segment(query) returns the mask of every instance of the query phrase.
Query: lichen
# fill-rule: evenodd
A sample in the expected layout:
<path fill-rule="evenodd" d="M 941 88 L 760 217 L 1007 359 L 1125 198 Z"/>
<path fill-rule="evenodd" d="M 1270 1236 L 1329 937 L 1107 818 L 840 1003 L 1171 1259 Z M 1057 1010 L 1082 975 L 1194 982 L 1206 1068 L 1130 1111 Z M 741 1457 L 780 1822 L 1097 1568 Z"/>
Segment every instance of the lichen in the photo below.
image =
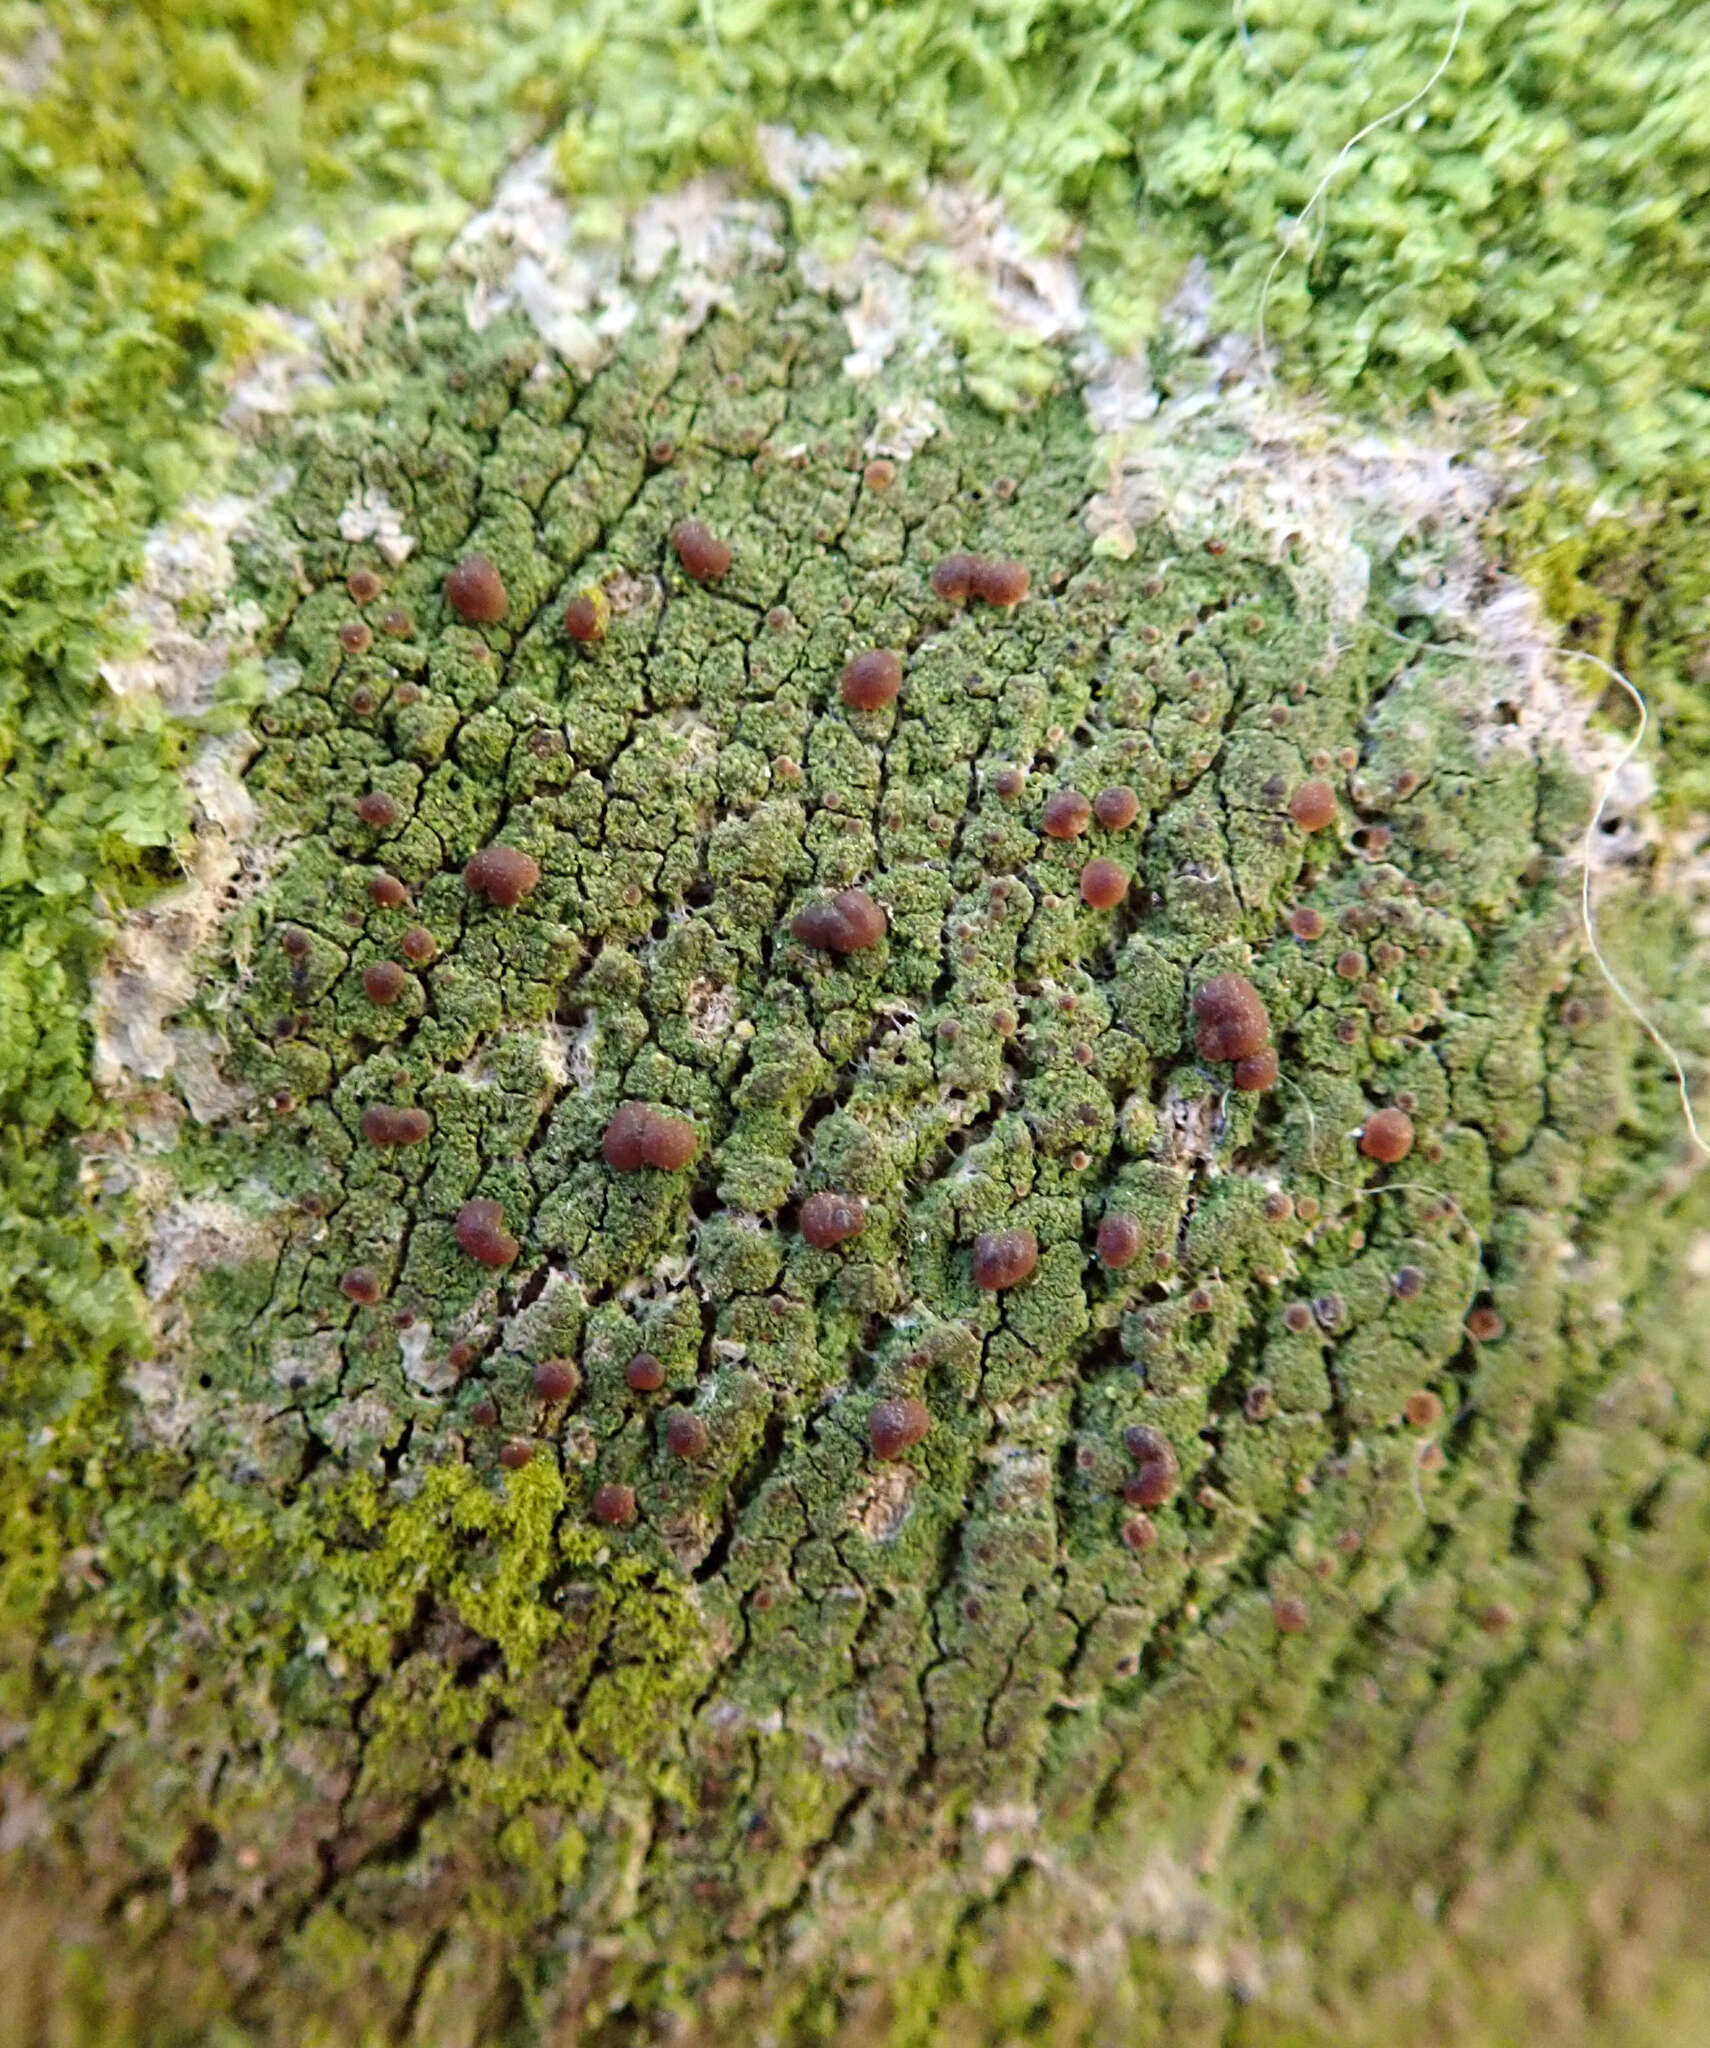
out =
<path fill-rule="evenodd" d="M 541 14 L 9 18 L 10 269 L 2 952 L 7 1388 L 0 1485 L 9 2029 L 103 2038 L 528 2039 L 595 2013 L 600 2038 L 1121 2038 L 1369 2040 L 1575 2027 L 1663 1957 L 1686 2036 L 1699 1987 L 1666 1916 L 1696 1891 L 1703 1694 L 1690 1595 L 1704 1568 L 1701 1206 L 1667 1082 L 1581 954 L 1572 863 L 1600 750 L 1449 500 L 1464 432 L 1355 442 L 1325 411 L 1270 404 L 1238 343 L 1276 223 L 1344 128 L 1355 38 L 1376 106 L 1417 84 L 1446 24 L 1413 13 L 1282 30 L 1207 3 L 1124 21 L 957 21 L 902 7 L 832 36 L 800 10 L 650 9 L 568 29 Z M 1560 7 L 1469 33 L 1443 94 L 1333 193 L 1325 259 L 1284 273 L 1277 323 L 1321 384 L 1368 401 L 1492 383 L 1556 457 L 1519 513 L 1470 483 L 1562 620 L 1624 658 L 1690 731 L 1703 624 L 1685 511 L 1605 518 L 1575 463 L 1660 499 L 1701 473 L 1687 383 L 1703 267 L 1662 186 L 1694 176 L 1690 63 L 1669 67 L 1661 21 Z M 470 269 L 455 234 L 527 120 L 569 100 L 550 155 L 628 295 L 585 349 L 575 275 Z M 1694 863 L 1623 802 L 1603 860 L 1611 954 L 1693 1046 Z M 1195 1063 L 1191 982 L 1251 973 L 1282 1049 L 1282 1085 L 1252 1097 Z M 1036 831 L 1056 786 L 1136 789 L 1128 896 L 1095 912 L 1077 886 L 1090 847 Z M 143 533 L 193 487 L 218 516 L 265 495 L 292 478 L 198 588 Z M 615 1174 L 599 1142 L 619 1100 L 692 1116 L 702 1141 L 686 1174 Z M 1028 562 L 1034 595 L 1013 615 L 936 603 L 932 561 L 964 547 Z M 794 942 L 793 913 L 856 885 L 885 907 L 883 943 L 842 958 Z M 281 312 L 309 251 L 350 264 L 402 232 L 415 240 L 333 315 Z M 468 546 L 501 565 L 513 626 L 455 624 L 439 582 Z M 469 897 L 462 865 L 495 839 L 538 859 L 542 885 L 511 910 Z M 1387 1196 L 1356 1135 L 1374 1108 L 1407 1102 L 1418 1184 Z M 1135 1528 L 1128 1426 L 1169 1438 L 1182 1484 Z M 468 1199 L 500 1201 L 520 1254 L 503 1273 L 470 1264 L 452 1228 Z M 842 662 L 872 645 L 908 652 L 896 706 L 842 708 Z M 708 164 L 766 172 L 717 268 L 683 238 L 730 201 Z M 689 588 L 666 536 L 690 512 L 734 545 L 727 580 Z M 1041 1255 L 1013 1290 L 973 1284 L 974 1239 L 1016 1227 Z M 817 1250 L 794 1227 L 810 1191 L 864 1202 L 860 1235 Z M 1285 798 L 1308 771 L 1336 780 L 1343 826 L 1303 844 Z M 932 1427 L 894 1463 L 871 1457 L 872 1408 L 924 1399 Z M 359 1136 L 373 1103 L 427 1107 L 428 1142 L 380 1154 Z M 1493 235 L 1519 294 L 1485 287 L 1459 335 L 1443 317 Z M 662 183 L 652 264 L 622 261 L 626 201 Z M 366 648 L 339 645 L 356 562 L 383 575 Z M 608 596 L 607 637 L 573 647 L 555 620 L 590 585 Z M 1623 294 L 1587 300 L 1614 243 L 1650 252 Z M 1094 1231 L 1113 1212 L 1138 1226 L 1135 1262 L 1105 1269 Z M 392 1006 L 367 998 L 362 967 L 397 954 L 410 970 Z M 1623 93 L 1649 103 L 1641 147 L 1604 141 Z M 544 1407 L 533 1368 L 566 1355 L 580 1389 Z M 1625 335 L 1648 318 L 1665 338 L 1641 390 Z M 633 1528 L 590 1518 L 608 1484 L 635 1489 Z M 1596 200 L 1536 199 L 1546 155 Z M 672 1452 L 672 1407 L 705 1423 L 705 1456 Z M 1698 769 L 1671 752 L 1664 799 L 1693 802 Z M 377 831 L 350 808 L 372 788 L 399 812 Z M 386 1291 L 367 1307 L 340 1286 L 360 1262 Z"/>

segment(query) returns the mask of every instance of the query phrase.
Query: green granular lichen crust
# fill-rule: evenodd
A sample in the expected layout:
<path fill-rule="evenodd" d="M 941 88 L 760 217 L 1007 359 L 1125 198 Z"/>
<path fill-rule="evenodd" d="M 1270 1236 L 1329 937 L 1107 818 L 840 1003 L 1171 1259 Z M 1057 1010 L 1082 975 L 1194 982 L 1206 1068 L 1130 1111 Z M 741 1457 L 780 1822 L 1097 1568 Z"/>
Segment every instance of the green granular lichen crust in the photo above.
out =
<path fill-rule="evenodd" d="M 137 1403 L 22 1499 L 9 1552 L 9 1773 L 31 1804 L 25 1866 L 55 1909 L 51 1968 L 19 1907 L 20 1983 L 104 2040 L 726 2040 L 764 2024 L 774 2040 L 1379 2040 L 1411 1997 L 1491 2041 L 1539 2001 L 1475 1962 L 1507 1911 L 1584 1918 L 1569 1804 L 1583 1747 L 1619 1834 L 1646 1828 L 1690 1866 L 1703 1678 L 1678 1635 L 1709 1544 L 1701 1459 L 1710 1381 L 1668 1289 L 1704 1290 L 1681 1254 L 1702 1209 L 1668 1083 L 1583 957 L 1573 857 L 1590 798 L 1569 761 L 1503 734 L 1491 669 L 1393 630 L 1391 564 L 1352 631 L 1238 529 L 1190 546 L 1159 521 L 1125 562 L 1095 557 L 1084 522 L 1092 444 L 1073 394 L 998 418 L 940 373 L 944 427 L 910 462 L 869 466 L 870 402 L 841 374 L 842 324 L 783 264 L 683 338 L 663 282 L 606 369 L 577 381 L 513 318 L 471 335 L 457 290 L 428 285 L 365 338 L 315 420 L 276 429 L 256 465 L 290 475 L 240 540 L 241 588 L 271 623 L 211 724 L 246 733 L 251 866 L 181 1026 L 214 1034 L 237 1102 L 194 1117 L 140 1094 L 88 1170 L 153 1295 Z M 1189 991 L 1237 970 L 1265 997 L 1284 1081 L 1255 1097 L 1195 1059 Z M 626 1100 L 692 1118 L 699 1148 L 686 1171 L 614 1173 L 600 1139 Z M 941 603 L 928 572 L 960 548 L 1025 561 L 1033 589 L 1013 612 Z M 792 936 L 795 912 L 850 884 L 885 906 L 884 941 L 841 959 Z M 1038 829 L 1051 790 L 1134 789 L 1136 822 L 1061 842 Z M 444 603 L 445 570 L 471 548 L 501 569 L 508 619 L 473 629 Z M 1125 1428 L 1169 1438 L 1181 1487 L 1136 1530 Z M 1041 1247 L 1033 1276 L 999 1295 L 973 1285 L 973 1239 L 1021 1225 Z M 512 909 L 471 894 L 462 866 L 494 842 L 532 855 L 540 884 Z M 1639 972 L 1691 951 L 1684 910 L 1659 899 L 1619 924 Z M 847 657 L 878 645 L 905 657 L 895 706 L 851 713 L 837 687 Z M 340 536 L 341 512 L 381 490 L 417 544 L 400 566 Z M 470 1199 L 498 1200 L 521 1251 L 501 1273 L 459 1250 L 452 1225 Z M 865 1201 L 861 1235 L 816 1252 L 796 1226 L 813 1191 Z M 923 1399 L 927 1436 L 893 1463 L 869 1449 L 873 1404 Z M 716 587 L 684 576 L 668 536 L 693 515 L 733 549 Z M 1614 1715 L 1670 1757 L 1657 1776 L 1605 1768 L 1597 1734 Z M 1405 1168 L 1362 1159 L 1354 1136 L 1386 1104 L 1417 1127 Z M 434 941 L 389 1007 L 360 984 L 418 926 Z M 373 1105 L 425 1108 L 428 1142 L 380 1150 L 361 1136 Z M 1308 839 L 1286 806 L 1309 773 L 1335 783 L 1338 825 Z M 1534 1826 L 1563 1861 L 1519 1900 L 1504 1859 Z M 1094 854 L 1131 872 L 1121 907 L 1088 910 L 1077 878 Z M 1141 1257 L 1113 1273 L 1091 1249 L 1107 1216 L 1139 1224 Z M 563 605 L 597 587 L 610 607 L 603 640 L 571 642 Z M 1221 1960 L 1198 1975 L 1140 1938 L 1199 1930 Z M 574 1360 L 577 1391 L 548 1407 L 531 1390 L 543 1359 Z M 704 1457 L 673 1456 L 664 1421 L 690 1408 L 708 1428 Z M 635 1489 L 633 1528 L 593 1519 L 605 1484 Z M 624 1368 L 646 1350 L 665 1386 L 633 1393 Z M 340 1281 L 360 1266 L 382 1299 L 355 1306 Z"/>

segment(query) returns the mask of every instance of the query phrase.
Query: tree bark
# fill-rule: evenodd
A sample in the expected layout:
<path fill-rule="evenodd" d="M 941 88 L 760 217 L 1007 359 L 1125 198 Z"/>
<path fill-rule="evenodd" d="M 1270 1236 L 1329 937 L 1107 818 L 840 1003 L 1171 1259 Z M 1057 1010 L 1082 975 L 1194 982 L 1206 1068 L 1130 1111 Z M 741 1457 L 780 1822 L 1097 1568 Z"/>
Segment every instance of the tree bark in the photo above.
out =
<path fill-rule="evenodd" d="M 150 1303 L 104 1422 L 15 1545 L 8 1660 L 28 1676 L 28 1716 L 6 1732 L 8 2041 L 1320 2043 L 1682 2040 L 1710 2017 L 1692 1910 L 1705 1882 L 1710 1236 L 1670 1076 L 1585 945 L 1581 838 L 1611 763 L 1525 609 L 1484 560 L 1473 511 L 1437 486 L 1441 443 L 1371 440 L 1276 395 L 1251 356 L 1183 300 L 1153 366 L 1102 359 L 1044 267 L 1016 273 L 966 225 L 911 271 L 867 252 L 828 272 L 769 205 L 701 187 L 633 228 L 625 272 L 500 236 L 371 316 L 309 407 L 256 425 L 244 491 L 184 521 L 134 598 L 144 642 L 120 680 L 184 720 L 199 826 L 186 887 L 123 923 L 97 985 L 97 1069 L 118 1111 L 83 1150 L 87 1200 L 117 1217 Z M 1694 881 L 1619 782 L 1592 836 L 1604 950 L 1641 991 L 1700 958 Z M 1207 986 L 1238 975 L 1259 1007 L 1251 1044 L 1214 1038 Z M 986 325 L 952 354 L 939 316 L 975 279 Z M 901 688 L 869 706 L 848 662 L 894 650 Z M 1275 1051 L 1275 1085 L 1217 1055 Z"/>

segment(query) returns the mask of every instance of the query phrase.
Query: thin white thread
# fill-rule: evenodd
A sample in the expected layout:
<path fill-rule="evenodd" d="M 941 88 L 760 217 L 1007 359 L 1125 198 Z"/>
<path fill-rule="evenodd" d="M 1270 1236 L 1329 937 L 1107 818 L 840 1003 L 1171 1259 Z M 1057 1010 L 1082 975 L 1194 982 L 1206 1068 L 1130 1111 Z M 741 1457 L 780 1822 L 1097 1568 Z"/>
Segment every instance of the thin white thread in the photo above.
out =
<path fill-rule="evenodd" d="M 1581 908 L 1587 947 L 1609 987 L 1669 1063 L 1677 1084 L 1684 1119 L 1693 1141 L 1700 1151 L 1710 1156 L 1710 1147 L 1698 1128 L 1682 1057 L 1614 973 L 1602 951 L 1597 934 L 1592 899 L 1592 869 L 1596 836 L 1620 775 L 1640 750 L 1649 729 L 1649 711 L 1645 698 L 1629 678 L 1600 657 L 1582 650 L 1562 649 L 1564 655 L 1592 663 L 1624 690 L 1639 714 L 1639 726 L 1609 774 L 1586 829 L 1582 851 Z"/>
<path fill-rule="evenodd" d="M 1376 131 L 1403 117 L 1427 96 L 1447 71 L 1466 23 L 1471 0 L 1461 0 L 1447 47 L 1433 73 L 1408 99 L 1368 122 L 1344 143 L 1315 188 L 1278 251 L 1263 281 L 1257 308 L 1256 335 L 1261 373 L 1268 384 L 1272 380 L 1267 356 L 1266 311 L 1271 288 L 1280 267 L 1297 243 L 1297 234 L 1326 193 L 1353 150 Z M 1326 209 L 1321 207 L 1319 224 L 1307 257 L 1308 272 L 1322 242 Z"/>
<path fill-rule="evenodd" d="M 1476 1254 L 1475 1270 L 1482 1272 L 1484 1247 L 1481 1235 L 1472 1224 L 1456 1196 L 1446 1189 L 1428 1184 L 1388 1181 L 1376 1186 L 1364 1186 L 1344 1181 L 1311 1164 L 1318 1142 L 1318 1123 L 1310 1100 L 1300 1086 L 1285 1075 L 1279 1074 L 1278 1080 L 1300 1099 L 1309 1124 L 1308 1157 L 1309 1170 L 1328 1185 L 1340 1189 L 1357 1200 L 1377 1198 L 1382 1195 L 1415 1192 L 1427 1195 L 1447 1205 L 1472 1239 Z M 1475 1285 L 1473 1299 L 1482 1290 Z"/>
<path fill-rule="evenodd" d="M 1586 649 L 1561 648 L 1557 651 L 1562 657 L 1590 661 L 1626 693 L 1638 713 L 1639 726 L 1607 777 L 1584 834 L 1581 857 L 1581 920 L 1588 950 L 1605 982 L 1667 1061 L 1677 1085 L 1684 1123 L 1695 1146 L 1709 1157 L 1710 1148 L 1697 1122 L 1682 1056 L 1613 972 L 1599 942 L 1592 899 L 1593 854 L 1600 825 L 1620 776 L 1642 747 L 1649 728 L 1649 707 L 1642 693 L 1622 671 Z M 1453 643 L 1417 642 L 1374 620 L 1380 631 L 1424 653 L 1474 652 L 1473 648 Z"/>

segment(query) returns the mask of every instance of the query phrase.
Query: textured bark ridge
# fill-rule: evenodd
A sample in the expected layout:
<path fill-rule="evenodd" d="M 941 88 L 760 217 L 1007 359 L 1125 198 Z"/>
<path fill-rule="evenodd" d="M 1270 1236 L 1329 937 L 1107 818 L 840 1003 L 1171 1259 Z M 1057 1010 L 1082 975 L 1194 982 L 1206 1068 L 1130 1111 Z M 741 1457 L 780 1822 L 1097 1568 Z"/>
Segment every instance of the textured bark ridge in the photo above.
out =
<path fill-rule="evenodd" d="M 138 1142 L 91 1159 L 113 1197 L 144 1201 L 157 1330 L 105 1526 L 35 1654 L 48 1780 L 19 1781 L 12 1843 L 54 1906 L 56 2002 L 121 2039 L 417 2041 L 1012 2040 L 1500 2040 L 1524 2018 L 1592 2039 L 1616 1990 L 1679 1953 L 1672 1872 L 1702 1869 L 1702 1677 L 1690 1589 L 1706 1558 L 1703 1215 L 1665 1079 L 1583 955 L 1574 854 L 1590 803 L 1582 765 L 1520 723 L 1494 656 L 1427 643 L 1428 531 L 1351 618 L 1254 531 L 1153 518 L 1096 550 L 1092 436 L 1078 395 L 1000 419 L 926 364 L 902 439 L 843 369 L 845 324 L 781 262 L 693 321 L 661 284 L 604 367 L 574 376 L 514 310 L 472 328 L 450 284 L 423 292 L 263 454 L 289 475 L 234 542 L 256 647 L 241 735 L 216 738 L 226 833 L 217 934 L 184 989 L 186 925 L 131 933 L 105 1027 Z M 1278 1078 L 1201 1058 L 1194 991 L 1238 975 L 1262 1007 Z M 173 970 L 162 1086 L 114 1035 Z M 1666 896 L 1627 911 L 1637 970 L 1694 941 Z M 900 657 L 901 689 L 872 709 L 847 700 L 846 665 L 877 649 Z M 1027 596 L 1008 578 L 931 574 L 953 553 L 1026 566 Z"/>

